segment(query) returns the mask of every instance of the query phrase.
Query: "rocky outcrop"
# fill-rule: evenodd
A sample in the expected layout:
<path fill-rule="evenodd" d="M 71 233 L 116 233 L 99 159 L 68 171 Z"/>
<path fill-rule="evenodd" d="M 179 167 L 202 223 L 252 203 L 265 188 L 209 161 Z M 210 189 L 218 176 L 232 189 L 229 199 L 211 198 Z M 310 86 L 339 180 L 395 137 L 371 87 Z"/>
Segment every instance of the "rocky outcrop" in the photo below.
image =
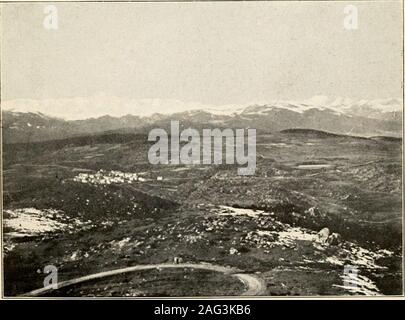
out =
<path fill-rule="evenodd" d="M 316 238 L 315 242 L 325 245 L 338 245 L 341 241 L 341 236 L 337 233 L 331 233 L 329 229 L 325 227 L 318 232 Z"/>

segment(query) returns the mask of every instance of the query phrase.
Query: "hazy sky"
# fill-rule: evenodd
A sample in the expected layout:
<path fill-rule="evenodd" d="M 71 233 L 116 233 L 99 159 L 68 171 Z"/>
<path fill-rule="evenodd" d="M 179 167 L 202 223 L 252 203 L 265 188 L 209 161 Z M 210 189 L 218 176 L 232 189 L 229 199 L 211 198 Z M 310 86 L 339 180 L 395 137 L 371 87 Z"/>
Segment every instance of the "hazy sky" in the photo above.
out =
<path fill-rule="evenodd" d="M 56 3 L 60 25 L 56 31 L 43 28 L 44 4 L 2 4 L 2 99 L 51 99 L 72 98 L 85 99 L 92 96 L 119 97 L 116 99 L 169 99 L 213 105 L 240 104 L 279 99 L 286 100 L 306 99 L 314 95 L 323 95 L 370 99 L 402 97 L 402 40 L 401 1 L 389 2 L 292 2 L 164 3 Z M 349 3 L 358 6 L 359 24 L 357 31 L 343 29 L 344 7 Z"/>

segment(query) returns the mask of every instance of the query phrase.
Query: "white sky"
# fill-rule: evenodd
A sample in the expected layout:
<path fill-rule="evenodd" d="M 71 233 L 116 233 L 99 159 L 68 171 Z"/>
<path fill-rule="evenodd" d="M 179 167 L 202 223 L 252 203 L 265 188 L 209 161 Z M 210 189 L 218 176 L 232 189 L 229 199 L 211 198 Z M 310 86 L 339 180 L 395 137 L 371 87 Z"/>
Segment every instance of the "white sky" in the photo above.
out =
<path fill-rule="evenodd" d="M 358 99 L 398 98 L 402 96 L 402 39 L 401 2 L 397 1 L 365 2 L 281 2 L 141 3 L 56 3 L 59 19 L 59 30 L 47 30 L 42 26 L 44 4 L 2 4 L 2 100 L 23 99 L 28 109 L 42 104 L 41 100 L 58 101 L 54 114 L 59 112 L 65 117 L 77 117 L 77 108 L 69 111 L 70 101 L 83 101 L 87 116 L 94 114 L 107 99 L 115 101 L 105 112 L 116 115 L 121 105 L 134 103 L 134 114 L 141 108 L 148 108 L 148 103 L 140 104 L 133 101 L 154 101 L 170 108 L 170 103 L 213 105 L 241 105 L 262 101 L 307 99 L 315 95 L 347 97 Z M 344 7 L 348 3 L 357 5 L 359 14 L 359 29 L 350 31 L 343 29 Z"/>

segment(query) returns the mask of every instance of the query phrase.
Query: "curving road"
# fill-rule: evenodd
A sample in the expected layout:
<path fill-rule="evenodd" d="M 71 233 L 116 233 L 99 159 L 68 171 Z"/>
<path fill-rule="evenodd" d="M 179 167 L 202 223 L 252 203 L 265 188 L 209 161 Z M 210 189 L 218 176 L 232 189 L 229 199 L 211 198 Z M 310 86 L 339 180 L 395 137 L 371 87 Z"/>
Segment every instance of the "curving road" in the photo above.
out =
<path fill-rule="evenodd" d="M 249 274 L 233 274 L 233 276 L 237 278 L 245 284 L 246 290 L 242 295 L 251 296 L 261 295 L 265 294 L 266 288 L 266 286 L 263 280 L 253 275 Z"/>
<path fill-rule="evenodd" d="M 70 286 L 92 280 L 99 279 L 116 275 L 133 272 L 144 270 L 172 268 L 188 268 L 208 270 L 228 274 L 240 280 L 246 286 L 246 291 L 241 295 L 251 295 L 251 296 L 264 294 L 266 287 L 263 281 L 254 275 L 240 273 L 241 271 L 236 268 L 226 267 L 204 263 L 195 264 L 191 263 L 180 263 L 178 264 L 154 264 L 140 265 L 118 269 L 97 273 L 73 279 L 65 281 L 59 282 L 56 290 L 65 287 Z M 43 288 L 37 289 L 24 294 L 21 296 L 39 296 L 52 291 L 56 289 L 49 286 Z"/>

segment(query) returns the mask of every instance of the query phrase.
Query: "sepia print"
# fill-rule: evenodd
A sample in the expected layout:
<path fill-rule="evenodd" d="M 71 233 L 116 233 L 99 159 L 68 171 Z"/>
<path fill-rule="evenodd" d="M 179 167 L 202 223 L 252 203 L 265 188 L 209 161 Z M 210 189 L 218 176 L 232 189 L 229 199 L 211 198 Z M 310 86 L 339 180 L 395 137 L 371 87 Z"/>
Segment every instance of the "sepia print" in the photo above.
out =
<path fill-rule="evenodd" d="M 2 206 L 2 297 L 236 297 L 403 296 L 402 144 L 403 94 L 403 1 L 327 1 L 205 2 L 75 2 L 1 3 Z"/>

